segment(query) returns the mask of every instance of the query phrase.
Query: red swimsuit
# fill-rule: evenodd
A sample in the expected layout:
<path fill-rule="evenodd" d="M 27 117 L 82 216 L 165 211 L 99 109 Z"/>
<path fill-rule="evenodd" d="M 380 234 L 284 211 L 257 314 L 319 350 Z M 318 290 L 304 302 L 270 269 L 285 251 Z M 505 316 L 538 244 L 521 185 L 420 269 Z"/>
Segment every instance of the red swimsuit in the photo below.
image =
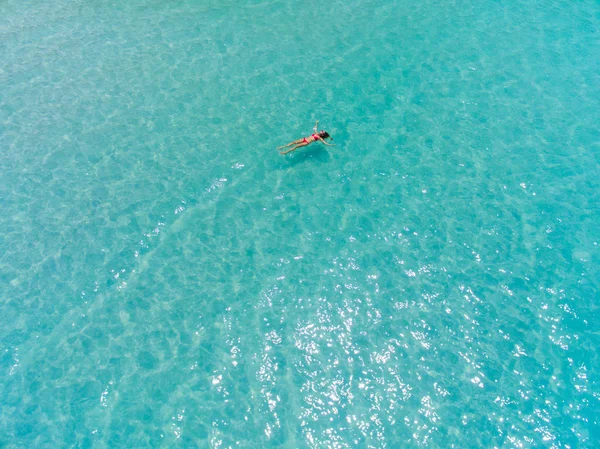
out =
<path fill-rule="evenodd" d="M 312 141 L 316 141 L 318 140 L 320 136 L 317 134 L 312 134 L 311 137 L 313 137 L 314 140 Z M 303 138 L 304 143 L 310 143 L 307 141 L 307 137 Z"/>

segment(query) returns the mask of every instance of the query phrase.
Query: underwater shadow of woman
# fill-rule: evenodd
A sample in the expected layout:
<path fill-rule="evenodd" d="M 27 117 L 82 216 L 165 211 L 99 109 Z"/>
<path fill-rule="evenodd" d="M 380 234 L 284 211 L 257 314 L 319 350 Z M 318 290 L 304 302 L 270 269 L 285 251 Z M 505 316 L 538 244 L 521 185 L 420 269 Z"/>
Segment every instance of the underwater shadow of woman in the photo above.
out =
<path fill-rule="evenodd" d="M 324 148 L 319 146 L 308 149 L 300 153 L 295 154 L 294 157 L 289 160 L 289 163 L 284 165 L 292 166 L 309 161 L 311 161 L 314 163 L 326 163 L 330 161 L 331 157 L 328 151 Z"/>

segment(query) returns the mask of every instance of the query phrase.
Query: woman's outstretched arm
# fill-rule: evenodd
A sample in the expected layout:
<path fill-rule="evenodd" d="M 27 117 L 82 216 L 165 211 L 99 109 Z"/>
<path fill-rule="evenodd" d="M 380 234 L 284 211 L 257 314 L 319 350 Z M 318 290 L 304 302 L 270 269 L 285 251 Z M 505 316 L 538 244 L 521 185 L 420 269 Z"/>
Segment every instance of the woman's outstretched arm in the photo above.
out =
<path fill-rule="evenodd" d="M 328 146 L 335 146 L 335 144 L 331 144 L 327 143 L 324 139 L 319 136 L 318 139 L 323 143 Z"/>

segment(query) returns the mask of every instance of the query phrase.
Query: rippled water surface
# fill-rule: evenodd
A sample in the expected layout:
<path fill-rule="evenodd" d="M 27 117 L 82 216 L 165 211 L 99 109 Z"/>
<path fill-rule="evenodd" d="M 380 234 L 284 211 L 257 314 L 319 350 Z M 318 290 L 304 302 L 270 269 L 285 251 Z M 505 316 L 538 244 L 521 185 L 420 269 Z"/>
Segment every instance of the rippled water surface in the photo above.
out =
<path fill-rule="evenodd" d="M 597 1 L 315 1 L 28 1 L 4 0 L 0 6 L 0 448 L 592 448 L 600 438 L 599 288 L 600 190 L 600 15 Z M 315 119 L 334 136 L 336 147 L 313 145 L 284 157 L 274 147 L 309 134 Z"/>

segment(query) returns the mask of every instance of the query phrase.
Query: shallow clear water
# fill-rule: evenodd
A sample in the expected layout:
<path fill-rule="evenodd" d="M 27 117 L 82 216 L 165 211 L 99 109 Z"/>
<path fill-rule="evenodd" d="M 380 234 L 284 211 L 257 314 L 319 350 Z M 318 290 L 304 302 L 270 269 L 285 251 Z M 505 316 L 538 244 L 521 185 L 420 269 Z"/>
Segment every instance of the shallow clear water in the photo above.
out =
<path fill-rule="evenodd" d="M 5 448 L 405 448 L 589 448 L 600 438 L 599 288 L 600 88 L 599 10 L 597 1 L 356 1 L 224 1 L 5 1 L 0 4 L 0 447 Z M 337 147 L 311 146 L 284 157 L 274 147 L 310 133 L 315 119 L 334 136 Z"/>

